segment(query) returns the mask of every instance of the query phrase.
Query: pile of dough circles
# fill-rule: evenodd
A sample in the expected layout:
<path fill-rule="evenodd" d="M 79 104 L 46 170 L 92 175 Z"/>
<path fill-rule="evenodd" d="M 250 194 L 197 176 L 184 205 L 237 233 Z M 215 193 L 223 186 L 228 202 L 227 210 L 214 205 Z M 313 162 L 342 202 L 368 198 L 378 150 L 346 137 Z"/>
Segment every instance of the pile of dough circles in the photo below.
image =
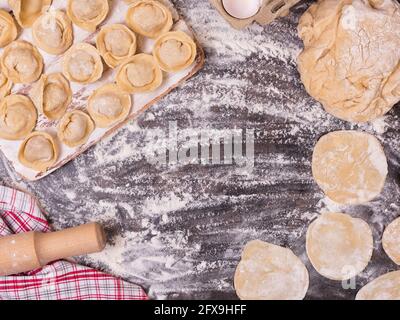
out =
<path fill-rule="evenodd" d="M 358 292 L 356 296 L 356 300 L 400 300 L 400 271 L 394 271 L 383 275 L 375 279 L 366 285 Z"/>
<path fill-rule="evenodd" d="M 130 94 L 153 92 L 161 86 L 164 78 L 163 72 L 179 72 L 193 64 L 197 54 L 197 47 L 192 37 L 181 31 L 171 31 L 174 23 L 172 10 L 160 0 L 124 0 L 127 6 L 124 16 L 124 23 L 106 24 L 106 20 L 113 8 L 108 0 L 67 0 L 64 8 L 52 8 L 52 0 L 8 0 L 12 14 L 0 8 L 0 46 L 3 50 L 0 61 L 0 139 L 21 141 L 18 158 L 22 165 L 36 171 L 45 171 L 54 166 L 62 150 L 61 145 L 70 148 L 78 148 L 87 143 L 96 128 L 109 128 L 127 119 L 131 111 L 134 100 Z M 114 82 L 101 84 L 90 94 L 84 110 L 71 108 L 75 87 L 71 83 L 82 86 L 99 82 L 107 68 L 115 69 Z M 44 59 L 38 48 L 47 54 L 60 57 L 61 72 L 43 74 L 45 67 Z M 73 25 L 90 32 L 99 31 L 93 42 L 74 42 Z M 140 52 L 139 40 L 138 36 L 151 38 L 154 48 L 152 54 Z M 43 122 L 39 116 L 46 118 L 51 126 L 57 126 L 57 135 L 53 137 L 49 132 L 42 132 L 36 125 Z M 14 84 L 30 85 L 29 95 L 24 95 L 11 93 Z M 18 38 L 19 34 L 17 25 L 24 29 L 30 29 L 33 43 Z"/>
<path fill-rule="evenodd" d="M 364 122 L 371 121 L 384 115 L 400 100 L 400 49 L 400 4 L 395 0 L 382 1 L 378 0 L 340 0 L 336 1 L 319 1 L 311 6 L 301 18 L 299 24 L 299 33 L 304 43 L 304 50 L 298 58 L 298 67 L 305 87 L 309 94 L 322 103 L 326 110 L 333 115 L 341 119 L 352 122 Z"/>
<path fill-rule="evenodd" d="M 365 203 L 374 199 L 380 194 L 384 186 L 388 170 L 387 160 L 383 149 L 379 141 L 373 136 L 364 132 L 350 131 L 338 131 L 327 134 L 320 139 L 314 149 L 312 164 L 313 175 L 317 183 L 328 197 L 336 203 L 349 205 Z"/>
<path fill-rule="evenodd" d="M 324 213 L 309 226 L 306 237 L 306 247 L 308 256 L 312 264 L 318 273 L 327 278 L 338 281 L 350 279 L 362 272 L 367 266 L 371 259 L 373 251 L 373 239 L 372 232 L 368 224 L 363 220 L 340 213 Z"/>
<path fill-rule="evenodd" d="M 289 249 L 261 241 L 257 240 L 248 243 L 245 247 L 242 254 L 242 258 L 237 267 L 234 279 L 234 283 L 237 294 L 241 300 L 303 300 L 309 288 L 309 274 L 303 262 Z"/>

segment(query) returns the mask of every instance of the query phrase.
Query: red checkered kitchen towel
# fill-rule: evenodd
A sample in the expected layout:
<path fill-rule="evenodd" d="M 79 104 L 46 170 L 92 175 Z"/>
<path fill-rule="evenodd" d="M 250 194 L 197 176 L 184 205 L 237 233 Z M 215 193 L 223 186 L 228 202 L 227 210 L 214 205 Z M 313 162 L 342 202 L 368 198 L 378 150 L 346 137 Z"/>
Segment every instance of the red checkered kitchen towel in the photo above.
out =
<path fill-rule="evenodd" d="M 57 261 L 41 269 L 24 274 L 4 277 L 0 277 L 0 300 L 144 300 L 148 299 L 142 288 L 136 285 L 128 283 L 114 277 L 92 269 L 65 261 Z M 39 208 L 35 199 L 30 195 L 8 188 L 0 186 L 0 236 L 6 236 L 11 234 L 31 231 L 46 232 L 51 231 L 45 217 Z"/>

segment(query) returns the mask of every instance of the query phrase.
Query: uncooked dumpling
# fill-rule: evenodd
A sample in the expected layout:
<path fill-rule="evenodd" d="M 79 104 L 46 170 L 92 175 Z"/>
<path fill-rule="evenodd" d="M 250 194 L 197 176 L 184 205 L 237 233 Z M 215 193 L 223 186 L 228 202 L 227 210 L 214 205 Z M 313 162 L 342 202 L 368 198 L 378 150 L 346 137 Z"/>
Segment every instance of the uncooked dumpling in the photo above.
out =
<path fill-rule="evenodd" d="M 381 276 L 366 285 L 357 293 L 356 300 L 400 300 L 400 271 L 394 271 Z"/>
<path fill-rule="evenodd" d="M 9 4 L 13 11 L 15 17 L 18 22 L 22 28 L 27 28 L 31 27 L 37 18 L 51 6 L 52 0 L 9 0 Z"/>
<path fill-rule="evenodd" d="M 70 104 L 72 99 L 72 93 L 69 82 L 64 77 L 61 73 L 53 73 L 55 74 L 43 75 L 37 83 L 33 87 L 31 93 L 32 99 L 39 111 L 51 120 L 55 120 L 61 118 Z"/>
<path fill-rule="evenodd" d="M 132 103 L 130 95 L 121 91 L 117 85 L 113 84 L 107 84 L 93 92 L 88 101 L 88 111 L 91 117 L 95 122 L 98 127 L 103 128 L 109 127 L 116 123 L 126 119 L 130 112 Z"/>
<path fill-rule="evenodd" d="M 242 258 L 235 272 L 234 283 L 237 294 L 242 300 L 302 300 L 305 296 L 307 292 L 309 284 L 309 277 L 308 272 L 302 261 L 289 249 L 260 241 L 250 241 L 245 247 L 242 254 Z"/>
<path fill-rule="evenodd" d="M 372 232 L 369 226 L 365 221 L 340 213 L 324 213 L 310 225 L 307 232 L 306 241 L 307 254 L 314 268 L 323 276 L 332 280 L 345 280 L 353 278 L 364 270 L 371 259 L 373 250 L 373 239 Z"/>
<path fill-rule="evenodd" d="M 7 45 L 9 44 L 17 38 L 18 33 L 16 25 L 13 18 L 9 13 L 4 10 L 0 10 L 0 48 L 2 48 Z"/>
<path fill-rule="evenodd" d="M 400 265 L 400 218 L 398 218 L 392 222 L 385 230 L 383 235 L 382 242 L 383 247 L 388 256 L 398 265 Z"/>
<path fill-rule="evenodd" d="M 72 23 L 66 14 L 61 11 L 49 11 L 38 18 L 33 25 L 32 30 L 33 38 L 37 46 L 46 52 L 53 55 L 58 55 L 63 53 L 73 44 L 73 34 Z"/>
<path fill-rule="evenodd" d="M 190 66 L 195 60 L 197 52 L 197 48 L 192 38 L 182 31 L 175 31 L 164 34 L 156 40 L 153 51 L 154 56 L 161 69 L 167 72 L 178 72 Z"/>
<path fill-rule="evenodd" d="M 137 43 L 135 34 L 131 30 L 125 26 L 121 24 L 113 24 L 102 27 L 97 37 L 96 41 L 97 47 L 104 60 L 109 67 L 114 68 L 120 64 L 123 60 L 132 56 L 136 53 Z"/>
<path fill-rule="evenodd" d="M 43 59 L 37 48 L 30 43 L 22 40 L 18 40 L 13 42 L 5 48 L 2 56 L 1 57 L 1 68 L 6 77 L 16 84 L 21 83 L 26 84 L 31 83 L 39 79 L 43 69 Z"/>
<path fill-rule="evenodd" d="M 8 140 L 22 140 L 33 130 L 36 125 L 37 119 L 37 113 L 32 101 L 28 97 L 20 95 L 9 95 L 0 102 L 0 138 Z"/>
<path fill-rule="evenodd" d="M 6 76 L 2 71 L 1 64 L 0 66 L 0 101 L 10 93 L 12 87 L 12 83 Z"/>
<path fill-rule="evenodd" d="M 361 204 L 372 200 L 380 194 L 384 186 L 388 171 L 387 160 L 380 142 L 373 136 L 367 133 L 352 131 L 339 131 L 330 133 L 322 137 L 315 146 L 312 163 L 312 169 L 315 180 L 328 197 L 335 202 L 342 204 Z"/>
<path fill-rule="evenodd" d="M 138 54 L 126 60 L 119 66 L 116 77 L 116 82 L 121 89 L 129 93 L 134 93 L 149 92 L 158 88 L 162 83 L 163 77 L 162 72 L 155 60 L 153 56 L 145 54 Z"/>
<path fill-rule="evenodd" d="M 103 22 L 106 18 L 108 14 L 109 10 L 109 0 L 68 0 L 67 9 L 67 13 L 71 20 L 75 24 L 81 28 L 91 32 L 94 32 L 99 24 Z"/>
<path fill-rule="evenodd" d="M 20 162 L 26 167 L 32 169 L 36 171 L 43 172 L 47 170 L 54 165 L 58 158 L 58 149 L 56 144 L 53 138 L 48 134 L 44 132 L 33 132 L 27 137 L 21 145 L 19 150 L 18 157 Z"/>
<path fill-rule="evenodd" d="M 68 80 L 82 84 L 87 84 L 92 83 L 96 81 L 101 78 L 103 71 L 103 64 L 99 53 L 97 49 L 93 46 L 89 44 L 85 43 L 80 43 L 73 46 L 68 50 L 63 59 L 63 73 Z"/>
<path fill-rule="evenodd" d="M 336 1 L 322 0 L 312 5 L 300 19 L 299 28 L 299 33 L 304 42 L 305 49 L 298 58 L 299 69 L 303 83 L 309 94 L 322 103 L 327 111 L 338 118 L 353 122 L 363 122 L 370 121 L 382 116 L 392 108 L 400 99 L 400 4 L 394 0 L 340 0 Z"/>
<path fill-rule="evenodd" d="M 126 15 L 126 21 L 128 25 L 133 31 L 146 37 L 155 38 L 168 31 L 172 28 L 173 22 L 172 15 L 169 9 L 158 1 L 146 0 L 141 0 L 143 1 L 138 1 L 132 4 L 129 8 Z"/>
<path fill-rule="evenodd" d="M 68 113 L 61 119 L 58 129 L 58 136 L 63 143 L 71 148 L 79 146 L 87 142 L 87 141 L 94 129 L 94 124 L 91 118 L 87 114 L 83 112 L 78 110 L 73 111 Z"/>

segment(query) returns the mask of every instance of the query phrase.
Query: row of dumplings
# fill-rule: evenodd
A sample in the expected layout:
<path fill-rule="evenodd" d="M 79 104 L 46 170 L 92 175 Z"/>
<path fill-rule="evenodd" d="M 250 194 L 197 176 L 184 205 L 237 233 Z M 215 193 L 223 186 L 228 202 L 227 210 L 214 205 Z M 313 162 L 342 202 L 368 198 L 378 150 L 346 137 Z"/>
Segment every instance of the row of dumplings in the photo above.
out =
<path fill-rule="evenodd" d="M 92 31 L 107 17 L 109 5 L 107 0 L 68 0 L 67 13 L 49 8 L 51 1 L 9 1 L 16 19 L 21 27 L 32 27 L 32 37 L 35 45 L 23 40 L 17 40 L 18 30 L 13 18 L 8 12 L 0 9 L 0 47 L 5 47 L 0 60 L 0 138 L 8 140 L 24 140 L 20 147 L 18 158 L 22 165 L 37 171 L 45 171 L 57 161 L 59 154 L 56 142 L 52 136 L 44 132 L 32 132 L 36 127 L 38 111 L 50 120 L 58 121 L 58 137 L 62 143 L 69 147 L 76 147 L 86 143 L 96 127 L 107 128 L 125 119 L 130 113 L 132 102 L 130 94 L 153 91 L 163 83 L 163 72 L 178 72 L 188 67 L 194 62 L 197 52 L 196 45 L 190 36 L 180 31 L 170 31 L 172 27 L 172 15 L 169 9 L 158 1 L 148 0 L 135 1 L 128 9 L 126 15 L 127 26 L 123 24 L 106 25 L 101 28 L 96 39 L 96 47 L 87 43 L 74 43 L 72 22 L 81 28 Z M 66 113 L 73 97 L 70 82 L 86 85 L 97 81 L 102 77 L 104 69 L 103 60 L 108 67 L 116 69 L 115 82 L 101 86 L 90 95 L 87 104 L 87 112 L 76 110 Z M 36 46 L 50 55 L 62 55 L 62 73 L 43 74 L 44 60 Z M 155 39 L 152 54 L 137 53 L 137 34 Z M 32 84 L 29 97 L 18 94 L 9 95 L 13 84 Z"/>

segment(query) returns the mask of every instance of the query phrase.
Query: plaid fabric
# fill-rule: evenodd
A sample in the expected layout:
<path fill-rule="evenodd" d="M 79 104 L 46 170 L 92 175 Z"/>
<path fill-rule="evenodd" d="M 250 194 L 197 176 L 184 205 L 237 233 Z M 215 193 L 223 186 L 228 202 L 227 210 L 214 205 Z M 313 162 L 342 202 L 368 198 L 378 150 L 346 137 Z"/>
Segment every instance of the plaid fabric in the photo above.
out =
<path fill-rule="evenodd" d="M 147 296 L 139 286 L 125 282 L 119 279 L 95 270 L 65 261 L 57 261 L 41 269 L 24 274 L 5 277 L 0 277 L 0 300 L 123 300 L 146 300 Z M 17 233 L 32 231 L 46 232 L 50 231 L 49 224 L 32 196 L 15 190 L 0 186 L 0 236 L 5 236 Z"/>

